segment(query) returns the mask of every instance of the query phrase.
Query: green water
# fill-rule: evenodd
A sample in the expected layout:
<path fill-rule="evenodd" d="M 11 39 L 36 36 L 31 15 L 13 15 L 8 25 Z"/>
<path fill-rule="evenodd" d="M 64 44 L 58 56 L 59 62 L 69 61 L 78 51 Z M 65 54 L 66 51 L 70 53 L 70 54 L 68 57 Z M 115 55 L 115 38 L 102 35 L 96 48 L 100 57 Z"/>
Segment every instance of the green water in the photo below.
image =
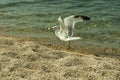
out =
<path fill-rule="evenodd" d="M 79 36 L 83 38 L 83 39 L 75 41 L 73 41 L 73 45 L 74 47 L 87 46 L 109 47 L 116 48 L 120 49 L 120 0 L 0 0 L 0 34 L 4 34 L 16 36 L 21 37 L 33 38 L 37 38 L 41 40 L 40 43 L 44 42 L 44 44 L 51 44 L 55 45 L 66 46 L 67 44 L 67 42 L 60 41 L 56 36 L 55 36 L 53 31 L 48 31 L 47 28 L 55 25 L 59 25 L 57 21 L 57 18 L 60 16 L 64 17 L 62 18 L 72 15 L 86 15 L 91 17 L 91 20 L 86 22 L 77 23 L 75 27 L 76 29 L 74 30 L 75 32 L 74 36 Z"/>

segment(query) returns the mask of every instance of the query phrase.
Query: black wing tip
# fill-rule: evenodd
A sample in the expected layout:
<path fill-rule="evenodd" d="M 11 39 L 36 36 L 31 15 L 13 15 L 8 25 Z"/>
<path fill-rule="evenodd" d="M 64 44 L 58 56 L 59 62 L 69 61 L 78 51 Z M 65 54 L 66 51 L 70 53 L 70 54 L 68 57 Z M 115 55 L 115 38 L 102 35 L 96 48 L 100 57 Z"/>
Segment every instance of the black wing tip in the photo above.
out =
<path fill-rule="evenodd" d="M 85 21 L 92 19 L 91 18 L 87 16 L 81 15 L 75 15 L 74 18 L 81 18 Z"/>
<path fill-rule="evenodd" d="M 91 18 L 87 16 L 83 16 L 82 14 L 81 18 L 86 21 L 91 19 Z"/>
<path fill-rule="evenodd" d="M 74 18 L 79 18 L 80 16 L 79 15 L 75 15 Z"/>

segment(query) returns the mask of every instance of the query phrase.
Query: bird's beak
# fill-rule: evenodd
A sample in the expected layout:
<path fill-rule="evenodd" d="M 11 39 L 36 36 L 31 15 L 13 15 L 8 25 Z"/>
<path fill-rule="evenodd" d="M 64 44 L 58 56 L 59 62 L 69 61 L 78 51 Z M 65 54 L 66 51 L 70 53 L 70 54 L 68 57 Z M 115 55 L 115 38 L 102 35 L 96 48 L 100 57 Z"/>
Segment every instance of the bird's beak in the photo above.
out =
<path fill-rule="evenodd" d="M 56 26 L 52 27 L 48 27 L 48 30 L 52 30 L 54 31 L 58 28 Z"/>

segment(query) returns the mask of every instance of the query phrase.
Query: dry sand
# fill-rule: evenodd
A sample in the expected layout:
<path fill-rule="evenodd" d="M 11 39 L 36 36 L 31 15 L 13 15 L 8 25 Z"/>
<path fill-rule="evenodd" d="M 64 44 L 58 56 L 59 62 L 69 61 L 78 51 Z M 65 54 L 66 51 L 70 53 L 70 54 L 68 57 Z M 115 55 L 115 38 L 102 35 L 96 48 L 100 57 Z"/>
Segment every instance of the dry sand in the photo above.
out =
<path fill-rule="evenodd" d="M 98 57 L 94 55 L 90 54 L 85 54 L 77 52 L 73 52 L 68 50 L 56 50 L 52 48 L 47 47 L 39 44 L 38 42 L 18 39 L 12 37 L 0 36 L 0 80 L 120 80 L 120 60 L 118 59 L 111 58 L 107 57 Z"/>

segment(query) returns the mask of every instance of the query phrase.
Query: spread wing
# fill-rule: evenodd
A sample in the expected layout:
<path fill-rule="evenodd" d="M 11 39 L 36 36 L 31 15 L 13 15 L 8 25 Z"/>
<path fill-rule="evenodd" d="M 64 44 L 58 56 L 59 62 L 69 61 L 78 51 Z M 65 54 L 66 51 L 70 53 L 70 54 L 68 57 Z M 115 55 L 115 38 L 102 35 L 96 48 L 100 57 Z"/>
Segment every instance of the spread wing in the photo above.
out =
<path fill-rule="evenodd" d="M 64 17 L 64 22 L 66 27 L 70 27 L 74 28 L 75 24 L 75 23 L 80 22 L 86 21 L 91 19 L 90 18 L 90 17 L 85 16 L 81 15 L 71 15 L 73 16 L 69 16 L 65 18 Z"/>
<path fill-rule="evenodd" d="M 64 23 L 65 25 L 68 29 L 68 34 L 69 36 L 73 36 L 73 31 L 75 24 L 75 23 L 80 22 L 86 21 L 91 19 L 90 18 L 90 17 L 85 16 L 81 15 L 71 15 L 73 16 L 69 16 L 65 18 L 64 19 Z"/>
<path fill-rule="evenodd" d="M 65 18 L 64 17 L 64 22 L 66 27 L 70 27 L 74 26 L 73 23 L 73 17 L 75 16 L 70 16 Z"/>
<path fill-rule="evenodd" d="M 72 27 L 67 27 L 61 17 L 60 18 L 59 16 L 58 21 L 60 25 L 60 31 L 65 33 L 69 36 L 72 36 L 73 34 Z"/>
<path fill-rule="evenodd" d="M 65 26 L 64 22 L 60 16 L 58 19 L 58 21 L 60 25 L 60 32 L 67 32 L 67 28 Z"/>

